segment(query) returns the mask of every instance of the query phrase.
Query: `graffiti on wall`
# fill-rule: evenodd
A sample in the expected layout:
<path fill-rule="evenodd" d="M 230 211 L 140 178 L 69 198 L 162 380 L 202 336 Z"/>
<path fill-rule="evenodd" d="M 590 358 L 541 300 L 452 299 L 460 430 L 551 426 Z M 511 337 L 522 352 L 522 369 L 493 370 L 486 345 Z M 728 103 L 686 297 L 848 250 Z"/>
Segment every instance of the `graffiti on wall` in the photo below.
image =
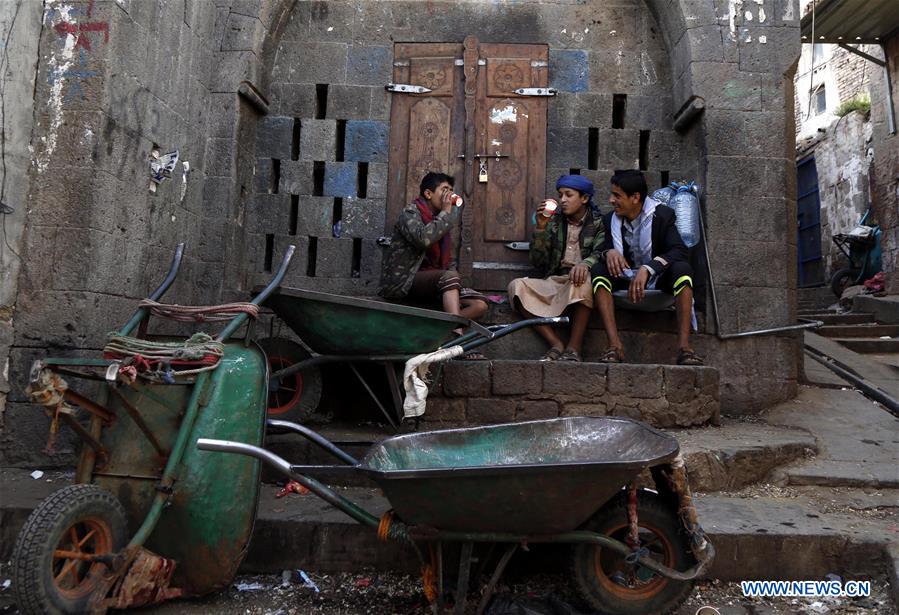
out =
<path fill-rule="evenodd" d="M 85 102 L 86 81 L 100 77 L 100 72 L 89 68 L 90 61 L 89 54 L 96 52 L 98 48 L 109 44 L 110 31 L 108 22 L 94 18 L 94 0 L 90 0 L 86 5 L 74 5 L 58 0 L 47 0 L 44 13 L 44 22 L 56 36 L 56 45 L 51 47 L 46 63 L 47 69 L 47 82 L 50 88 L 47 104 L 49 111 L 49 124 L 46 135 L 42 137 L 33 162 L 40 173 L 45 171 L 55 150 L 58 132 L 63 123 L 63 113 L 65 106 L 74 101 Z"/>

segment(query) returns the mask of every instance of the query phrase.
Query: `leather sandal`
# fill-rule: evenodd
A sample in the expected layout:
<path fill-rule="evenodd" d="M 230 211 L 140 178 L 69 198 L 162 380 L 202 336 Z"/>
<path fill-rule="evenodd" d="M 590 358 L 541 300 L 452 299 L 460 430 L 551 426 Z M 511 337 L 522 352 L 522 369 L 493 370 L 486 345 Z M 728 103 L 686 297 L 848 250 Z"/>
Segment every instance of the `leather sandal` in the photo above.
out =
<path fill-rule="evenodd" d="M 696 366 L 700 366 L 704 365 L 704 359 L 691 349 L 687 348 L 683 348 L 679 350 L 676 361 L 677 365 Z"/>
<path fill-rule="evenodd" d="M 606 363 L 624 363 L 624 357 L 622 349 L 614 347 L 610 347 L 599 357 L 599 362 Z"/>
<path fill-rule="evenodd" d="M 540 361 L 545 362 L 556 361 L 560 358 L 562 354 L 562 350 L 555 348 L 551 348 L 541 357 Z"/>
<path fill-rule="evenodd" d="M 581 362 L 582 360 L 578 352 L 572 349 L 565 349 L 561 354 L 558 359 L 558 361 L 573 362 Z"/>

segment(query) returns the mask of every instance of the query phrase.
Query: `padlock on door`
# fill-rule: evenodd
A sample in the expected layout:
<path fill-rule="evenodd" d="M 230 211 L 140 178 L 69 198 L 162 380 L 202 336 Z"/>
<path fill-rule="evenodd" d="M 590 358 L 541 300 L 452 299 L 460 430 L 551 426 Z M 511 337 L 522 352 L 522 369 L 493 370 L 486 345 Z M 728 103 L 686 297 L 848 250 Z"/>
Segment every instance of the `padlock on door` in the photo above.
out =
<path fill-rule="evenodd" d="M 478 179 L 480 183 L 487 183 L 488 181 L 487 163 L 486 159 L 480 159 L 479 162 L 479 175 Z"/>

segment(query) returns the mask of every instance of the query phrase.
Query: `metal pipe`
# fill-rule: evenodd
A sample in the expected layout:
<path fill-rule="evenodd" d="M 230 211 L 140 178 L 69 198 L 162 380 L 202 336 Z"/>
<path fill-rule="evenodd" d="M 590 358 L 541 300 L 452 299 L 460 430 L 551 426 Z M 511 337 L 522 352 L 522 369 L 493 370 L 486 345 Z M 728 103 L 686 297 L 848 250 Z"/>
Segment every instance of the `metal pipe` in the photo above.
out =
<path fill-rule="evenodd" d="M 567 324 L 570 319 L 566 316 L 554 317 L 536 318 L 524 320 L 509 324 L 500 329 L 496 330 L 490 338 L 482 338 L 463 344 L 463 348 L 466 352 L 474 348 L 481 346 L 525 327 L 544 325 L 554 325 Z"/>
<path fill-rule="evenodd" d="M 708 247 L 708 239 L 701 207 L 699 213 L 703 244 L 708 274 L 709 287 L 712 300 L 713 313 L 715 324 L 716 337 L 721 340 L 741 338 L 778 333 L 795 330 L 819 328 L 825 324 L 821 321 L 808 321 L 807 323 L 799 325 L 788 325 L 780 327 L 756 330 L 730 334 L 725 334 L 721 332 L 720 318 L 710 257 Z"/>
<path fill-rule="evenodd" d="M 278 287 L 285 276 L 295 250 L 295 245 L 289 245 L 285 253 L 281 263 L 279 269 L 274 277 L 269 283 L 251 302 L 254 305 L 259 305 L 264 302 L 273 291 Z M 232 335 L 250 316 L 245 312 L 242 312 L 228 323 L 223 331 L 217 336 L 216 340 L 222 342 Z"/>
<path fill-rule="evenodd" d="M 883 405 L 890 413 L 899 418 L 899 401 L 889 395 L 877 387 L 870 384 L 865 380 L 853 373 L 833 358 L 818 352 L 806 346 L 805 351 L 806 355 L 823 365 L 858 388 L 867 396 Z"/>
<path fill-rule="evenodd" d="M 788 331 L 804 329 L 817 329 L 825 324 L 821 321 L 812 321 L 806 323 L 758 330 L 731 334 L 723 334 L 716 336 L 723 340 L 777 333 Z"/>
<path fill-rule="evenodd" d="M 203 438 L 199 438 L 196 443 L 198 449 L 206 451 L 227 452 L 254 457 L 268 464 L 285 475 L 299 483 L 319 497 L 336 508 L 362 524 L 377 528 L 379 524 L 379 519 L 335 492 L 325 485 L 312 478 L 293 472 L 291 465 L 284 459 L 260 447 L 238 442 Z"/>
<path fill-rule="evenodd" d="M 889 134 L 896 134 L 895 112 L 892 94 L 892 86 L 889 68 L 889 59 L 885 44 L 880 44 L 884 54 L 884 61 L 883 68 L 886 91 L 887 115 Z"/>
<path fill-rule="evenodd" d="M 149 295 L 149 299 L 155 301 L 162 297 L 176 278 L 181 265 L 185 244 L 182 242 L 177 245 L 167 276 L 154 292 Z M 126 336 L 145 318 L 149 311 L 149 308 L 139 308 L 119 332 L 119 335 Z"/>
<path fill-rule="evenodd" d="M 304 426 L 292 422 L 275 419 L 267 419 L 267 427 L 282 428 L 298 434 L 332 455 L 349 465 L 358 465 L 358 461 L 350 455 L 316 432 Z"/>

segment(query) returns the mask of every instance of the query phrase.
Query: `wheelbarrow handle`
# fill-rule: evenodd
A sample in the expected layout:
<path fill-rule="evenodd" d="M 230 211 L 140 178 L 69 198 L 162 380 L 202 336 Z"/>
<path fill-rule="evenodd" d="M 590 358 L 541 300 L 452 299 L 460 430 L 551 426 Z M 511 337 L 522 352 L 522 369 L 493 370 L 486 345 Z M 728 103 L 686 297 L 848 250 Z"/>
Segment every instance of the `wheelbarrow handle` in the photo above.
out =
<path fill-rule="evenodd" d="M 527 319 L 496 328 L 491 327 L 489 330 L 490 336 L 479 335 L 475 332 L 471 334 L 475 339 L 470 339 L 468 335 L 464 336 L 465 340 L 461 345 L 466 352 L 475 348 L 483 345 L 523 328 L 528 327 L 542 325 L 548 325 L 553 326 L 565 324 L 569 323 L 569 317 L 565 316 L 549 317 Z M 458 344 L 459 340 L 455 340 L 453 345 Z"/>
<path fill-rule="evenodd" d="M 233 453 L 253 457 L 267 464 L 291 479 L 297 482 L 325 501 L 360 523 L 375 528 L 379 525 L 379 518 L 370 513 L 315 479 L 297 472 L 291 464 L 282 458 L 263 448 L 239 442 L 223 440 L 199 438 L 196 445 L 199 450 Z M 357 468 L 347 468 L 355 471 Z"/>
<path fill-rule="evenodd" d="M 278 271 L 266 287 L 250 302 L 255 305 L 261 305 L 281 283 L 286 274 L 293 255 L 296 249 L 295 245 L 291 244 L 287 248 L 280 264 Z M 243 312 L 229 322 L 229 323 L 217 337 L 217 341 L 223 342 L 231 336 L 246 321 L 249 316 L 246 312 Z"/>
<path fill-rule="evenodd" d="M 153 301 L 157 301 L 165 294 L 176 278 L 182 262 L 185 245 L 183 241 L 176 246 L 175 253 L 171 262 L 169 271 L 161 284 L 150 294 L 148 298 Z M 119 332 L 120 335 L 128 335 L 146 316 L 148 312 L 148 308 L 139 308 L 123 328 Z"/>
<path fill-rule="evenodd" d="M 353 457 L 319 434 L 308 428 L 299 424 L 287 421 L 274 419 L 267 419 L 267 426 L 271 428 L 279 428 L 288 430 L 298 434 L 345 463 L 351 466 L 356 466 L 359 462 Z"/>

